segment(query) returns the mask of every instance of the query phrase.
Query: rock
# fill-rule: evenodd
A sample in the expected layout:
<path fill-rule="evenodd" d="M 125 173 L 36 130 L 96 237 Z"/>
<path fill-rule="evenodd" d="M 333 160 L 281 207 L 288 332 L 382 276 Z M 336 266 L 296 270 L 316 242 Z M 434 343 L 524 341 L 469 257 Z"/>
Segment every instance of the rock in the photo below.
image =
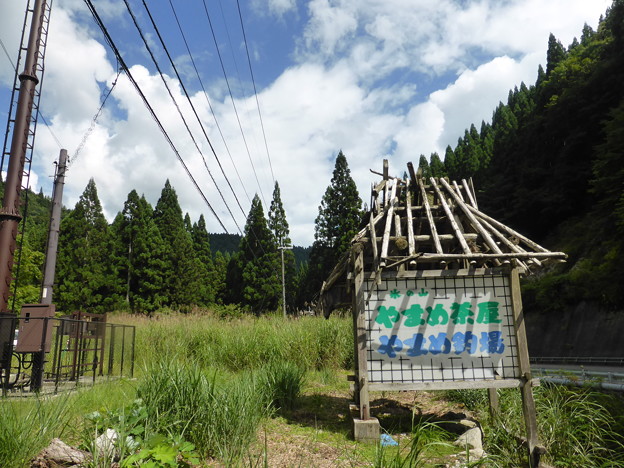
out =
<path fill-rule="evenodd" d="M 458 435 L 462 434 L 468 430 L 473 428 L 478 427 L 478 423 L 474 420 L 463 418 L 465 419 L 449 420 L 444 420 L 437 423 L 440 427 L 448 431 Z"/>
<path fill-rule="evenodd" d="M 474 449 L 483 450 L 481 429 L 479 427 L 475 427 L 468 430 L 460 436 L 454 443 L 454 445 L 461 447 L 471 446 Z"/>
<path fill-rule="evenodd" d="M 98 458 L 105 458 L 109 460 L 114 460 L 117 455 L 116 443 L 119 436 L 117 432 L 113 429 L 108 429 L 98 437 L 95 441 L 95 447 Z"/>
<path fill-rule="evenodd" d="M 44 468 L 62 466 L 81 466 L 90 460 L 90 455 L 87 453 L 72 447 L 64 443 L 61 439 L 56 438 L 51 441 L 49 446 L 44 449 L 36 459 L 32 462 L 31 467 Z"/>

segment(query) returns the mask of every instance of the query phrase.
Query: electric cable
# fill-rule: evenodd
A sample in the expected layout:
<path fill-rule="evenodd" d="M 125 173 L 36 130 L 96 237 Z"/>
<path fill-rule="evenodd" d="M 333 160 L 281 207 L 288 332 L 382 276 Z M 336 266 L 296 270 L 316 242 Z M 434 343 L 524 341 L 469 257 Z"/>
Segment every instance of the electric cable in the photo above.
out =
<path fill-rule="evenodd" d="M 225 148 L 241 186 L 249 203 L 251 204 L 251 200 L 236 166 L 220 125 L 216 116 L 216 114 L 208 97 L 208 94 L 201 79 L 196 63 L 192 54 L 182 27 L 179 20 L 178 16 L 173 4 L 172 0 L 169 0 L 170 5 L 175 19 L 181 34 L 184 43 L 199 83 L 204 95 L 220 135 Z"/>
<path fill-rule="evenodd" d="M 258 187 L 261 196 L 265 206 L 268 206 L 265 199 L 260 182 L 259 181 L 257 172 L 254 165 L 249 148 L 242 126 L 236 105 L 233 96 L 231 88 L 220 51 L 208 9 L 206 4 L 206 0 L 202 0 L 205 12 L 207 18 L 217 53 L 228 90 L 229 94 L 234 110 L 244 144 Z"/>
<path fill-rule="evenodd" d="M 246 53 L 248 64 L 253 86 L 255 99 L 256 103 L 264 141 L 267 156 L 268 160 L 273 183 L 275 186 L 275 178 L 271 159 L 262 117 L 255 81 L 249 51 L 243 20 L 239 0 L 236 0 L 240 22 Z"/>
<path fill-rule="evenodd" d="M 245 215 L 245 212 L 241 205 L 239 200 L 223 168 L 220 160 L 208 136 L 204 126 L 190 97 L 188 92 L 173 60 L 159 30 L 145 1 L 143 0 L 144 7 L 149 17 L 153 27 L 168 58 L 185 96 L 206 139 L 224 177 L 243 215 Z M 200 150 L 201 156 L 207 171 L 212 176 L 203 155 Z"/>
<path fill-rule="evenodd" d="M 120 75 L 121 71 L 118 65 L 117 70 L 117 74 L 115 78 L 112 83 L 111 87 L 106 93 L 103 98 L 99 108 L 94 115 L 89 126 L 71 158 L 69 158 L 66 166 L 68 170 L 78 157 L 81 152 L 84 148 L 86 142 L 93 131 L 100 115 L 108 99 L 116 85 Z"/>
<path fill-rule="evenodd" d="M 96 23 L 104 35 L 106 41 L 111 48 L 123 70 L 140 97 L 146 107 L 152 118 L 155 122 L 168 143 L 198 192 L 210 210 L 226 233 L 230 233 L 229 232 L 210 203 L 198 184 L 160 120 L 126 64 L 119 50 L 112 39 L 106 27 L 102 21 L 91 0 L 84 0 Z"/>
<path fill-rule="evenodd" d="M 129 4 L 128 0 L 124 0 L 125 4 L 137 30 L 150 56 L 171 99 L 189 135 L 201 157 L 205 167 L 218 192 L 235 224 L 240 233 L 242 232 L 227 203 L 217 183 L 208 167 L 202 151 L 197 142 L 173 94 L 155 57 L 145 37 Z M 209 142 L 210 146 L 212 147 L 211 143 Z"/>

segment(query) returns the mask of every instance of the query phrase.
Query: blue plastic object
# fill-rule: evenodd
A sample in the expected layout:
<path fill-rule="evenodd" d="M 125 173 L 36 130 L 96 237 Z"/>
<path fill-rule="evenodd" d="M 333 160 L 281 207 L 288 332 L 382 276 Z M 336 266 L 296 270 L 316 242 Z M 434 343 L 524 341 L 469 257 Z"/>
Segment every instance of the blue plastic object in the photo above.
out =
<path fill-rule="evenodd" d="M 390 435 L 386 434 L 381 434 L 380 438 L 381 440 L 381 446 L 397 446 L 398 442 L 393 439 Z"/>

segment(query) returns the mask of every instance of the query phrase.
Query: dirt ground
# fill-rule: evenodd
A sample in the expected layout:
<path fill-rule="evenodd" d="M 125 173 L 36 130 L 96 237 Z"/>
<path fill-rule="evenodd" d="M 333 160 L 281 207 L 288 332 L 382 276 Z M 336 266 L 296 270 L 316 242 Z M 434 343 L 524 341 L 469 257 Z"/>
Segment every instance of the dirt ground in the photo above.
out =
<path fill-rule="evenodd" d="M 306 392 L 301 398 L 295 410 L 282 412 L 271 420 L 258 434 L 258 440 L 251 451 L 257 455 L 255 459 L 248 460 L 247 466 L 290 467 L 313 467 L 318 468 L 371 466 L 375 452 L 375 445 L 353 442 L 351 431 L 351 418 L 349 414 L 350 392 L 346 391 L 323 392 L 319 389 Z M 382 427 L 382 432 L 386 432 L 401 444 L 407 441 L 414 419 L 433 421 L 458 418 L 470 415 L 458 405 L 442 400 L 438 392 L 380 392 L 371 394 L 371 414 L 379 419 Z"/>

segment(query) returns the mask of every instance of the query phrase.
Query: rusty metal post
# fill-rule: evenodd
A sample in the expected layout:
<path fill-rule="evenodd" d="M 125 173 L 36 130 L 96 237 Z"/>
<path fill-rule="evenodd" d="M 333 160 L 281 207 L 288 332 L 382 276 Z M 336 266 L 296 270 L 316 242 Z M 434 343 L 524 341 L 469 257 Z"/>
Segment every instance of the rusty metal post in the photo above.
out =
<path fill-rule="evenodd" d="M 18 229 L 21 218 L 19 206 L 22 180 L 31 121 L 35 88 L 39 81 L 36 75 L 36 68 L 39 55 L 39 47 L 46 0 L 36 0 L 34 7 L 24 71 L 19 75 L 20 85 L 14 129 L 12 139 L 2 208 L 0 210 L 0 313 L 7 312 L 8 308 L 10 289 Z"/>
<path fill-rule="evenodd" d="M 41 304 L 52 304 L 53 288 L 58 245 L 64 181 L 67 164 L 67 150 L 61 148 L 53 188 L 52 205 L 44 269 L 41 296 Z"/>

